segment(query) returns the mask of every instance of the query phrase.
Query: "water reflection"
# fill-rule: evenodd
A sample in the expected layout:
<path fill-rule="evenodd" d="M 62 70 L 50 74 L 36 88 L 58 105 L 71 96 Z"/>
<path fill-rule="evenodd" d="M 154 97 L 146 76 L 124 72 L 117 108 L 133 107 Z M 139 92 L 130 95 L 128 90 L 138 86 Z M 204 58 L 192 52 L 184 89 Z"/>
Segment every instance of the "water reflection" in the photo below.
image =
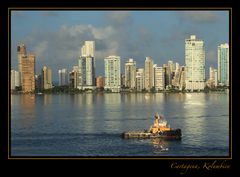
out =
<path fill-rule="evenodd" d="M 48 105 L 52 104 L 52 94 L 44 94 L 44 105 Z"/>
<path fill-rule="evenodd" d="M 151 143 L 153 144 L 153 153 L 157 154 L 168 151 L 169 149 L 169 142 L 166 141 L 160 138 L 153 138 L 155 139 L 151 139 Z"/>
<path fill-rule="evenodd" d="M 36 98 L 34 94 L 22 94 L 24 95 L 20 95 L 20 105 L 21 109 L 20 109 L 18 114 L 23 115 L 25 116 L 20 116 L 21 119 L 19 120 L 21 125 L 23 128 L 27 128 L 33 125 L 36 119 L 36 112 L 35 108 Z M 12 117 L 19 118 L 19 116 L 16 116 L 12 115 Z"/>
<path fill-rule="evenodd" d="M 184 104 L 184 117 L 190 117 L 187 119 L 183 119 L 182 122 L 182 126 L 183 134 L 185 135 L 186 141 L 190 141 L 189 144 L 199 145 L 200 147 L 203 142 L 206 135 L 206 128 L 207 124 L 205 115 L 206 109 L 206 94 L 192 93 L 186 95 L 186 100 Z M 189 136 L 193 137 L 191 141 L 187 139 Z"/>

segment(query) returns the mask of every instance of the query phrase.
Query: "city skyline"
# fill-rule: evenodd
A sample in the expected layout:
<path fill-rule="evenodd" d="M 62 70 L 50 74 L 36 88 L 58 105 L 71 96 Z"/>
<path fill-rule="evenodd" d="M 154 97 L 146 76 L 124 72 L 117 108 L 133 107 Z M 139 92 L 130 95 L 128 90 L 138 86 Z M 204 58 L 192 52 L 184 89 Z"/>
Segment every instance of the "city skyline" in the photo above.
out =
<path fill-rule="evenodd" d="M 16 46 L 20 41 L 25 43 L 29 52 L 36 54 L 36 74 L 40 73 L 42 67 L 45 65 L 53 69 L 53 81 L 57 82 L 57 71 L 62 68 L 66 68 L 71 71 L 72 66 L 77 65 L 79 57 L 81 53 L 81 48 L 85 41 L 92 40 L 96 42 L 96 75 L 104 75 L 104 58 L 111 55 L 120 55 L 123 63 L 132 57 L 138 63 L 136 67 L 143 68 L 145 57 L 150 56 L 156 64 L 162 65 L 169 60 L 180 63 L 180 65 L 184 65 L 184 40 L 193 33 L 205 42 L 206 54 L 206 68 L 212 66 L 217 69 L 217 46 L 223 43 L 229 43 L 229 16 L 228 11 L 146 11 L 51 11 L 13 11 L 11 24 L 12 28 L 11 35 L 12 42 L 11 51 L 11 55 L 12 69 L 17 69 L 16 52 Z M 39 24 L 35 23 L 42 18 L 46 19 Z M 123 64 L 121 68 L 121 73 L 125 73 Z M 40 26 L 45 26 L 40 31 Z"/>

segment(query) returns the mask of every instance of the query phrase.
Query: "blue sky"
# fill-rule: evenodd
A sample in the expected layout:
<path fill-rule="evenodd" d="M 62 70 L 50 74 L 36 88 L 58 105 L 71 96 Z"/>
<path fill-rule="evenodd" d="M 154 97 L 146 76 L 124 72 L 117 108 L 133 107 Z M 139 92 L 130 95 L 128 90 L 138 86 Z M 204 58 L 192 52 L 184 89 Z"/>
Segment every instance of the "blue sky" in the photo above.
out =
<path fill-rule="evenodd" d="M 209 66 L 217 67 L 217 47 L 219 44 L 229 42 L 229 11 L 157 11 L 11 11 L 11 68 L 17 69 L 17 44 L 21 42 L 25 43 L 28 53 L 32 53 L 36 54 L 36 73 L 39 74 L 42 67 L 45 65 L 51 68 L 53 72 L 53 80 L 58 81 L 57 73 L 58 69 L 65 68 L 72 71 L 72 66 L 77 65 L 81 47 L 85 40 L 92 40 L 96 41 L 96 71 L 97 75 L 104 75 L 104 57 L 111 55 L 117 55 L 121 56 L 122 72 L 124 63 L 128 58 L 134 58 L 137 62 L 137 67 L 143 67 L 144 63 L 145 57 L 151 56 L 156 64 L 161 65 L 165 63 L 170 59 L 184 66 L 184 55 L 185 39 L 194 34 L 205 42 L 206 60 L 206 72 L 207 76 Z"/>

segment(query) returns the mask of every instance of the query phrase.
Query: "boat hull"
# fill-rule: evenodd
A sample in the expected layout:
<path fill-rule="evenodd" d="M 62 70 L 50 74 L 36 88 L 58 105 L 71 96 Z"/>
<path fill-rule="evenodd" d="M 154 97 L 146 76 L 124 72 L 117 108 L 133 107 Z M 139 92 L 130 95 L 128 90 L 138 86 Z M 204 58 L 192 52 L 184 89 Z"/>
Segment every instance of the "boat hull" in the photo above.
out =
<path fill-rule="evenodd" d="M 157 133 L 143 132 L 139 131 L 131 132 L 126 132 L 122 133 L 122 138 L 126 139 L 135 138 L 157 138 L 170 139 L 168 140 L 173 139 L 173 140 L 176 139 L 176 140 L 181 139 L 182 135 L 181 133 L 181 129 L 177 129 L 173 130 L 165 131 Z"/>

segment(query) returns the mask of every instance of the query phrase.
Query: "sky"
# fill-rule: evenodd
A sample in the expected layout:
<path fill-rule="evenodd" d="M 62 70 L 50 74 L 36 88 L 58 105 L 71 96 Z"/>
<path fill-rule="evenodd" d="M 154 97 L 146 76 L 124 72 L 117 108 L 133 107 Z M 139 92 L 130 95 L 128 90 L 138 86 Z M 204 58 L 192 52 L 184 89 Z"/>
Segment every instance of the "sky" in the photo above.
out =
<path fill-rule="evenodd" d="M 145 58 L 149 56 L 154 60 L 154 63 L 160 66 L 170 60 L 177 62 L 181 65 L 185 65 L 185 40 L 191 35 L 195 35 L 200 39 L 204 41 L 206 58 L 206 75 L 208 76 L 210 66 L 217 68 L 217 46 L 223 43 L 229 43 L 229 11 L 176 11 L 156 10 L 148 11 L 144 10 L 136 11 L 86 11 L 81 10 L 77 11 L 45 11 L 38 10 L 34 11 L 11 11 L 11 69 L 18 70 L 17 51 L 17 45 L 21 42 L 25 44 L 28 52 L 36 55 L 36 74 L 40 74 L 42 67 L 46 66 L 51 68 L 53 73 L 53 81 L 58 82 L 58 69 L 67 68 L 69 72 L 74 65 L 78 65 L 78 58 L 81 54 L 80 50 L 85 40 L 91 40 L 95 41 L 96 75 L 104 75 L 104 58 L 110 55 L 117 55 L 121 57 L 121 64 L 122 72 L 124 72 L 124 63 L 130 58 L 136 60 L 138 68 L 144 67 Z"/>

